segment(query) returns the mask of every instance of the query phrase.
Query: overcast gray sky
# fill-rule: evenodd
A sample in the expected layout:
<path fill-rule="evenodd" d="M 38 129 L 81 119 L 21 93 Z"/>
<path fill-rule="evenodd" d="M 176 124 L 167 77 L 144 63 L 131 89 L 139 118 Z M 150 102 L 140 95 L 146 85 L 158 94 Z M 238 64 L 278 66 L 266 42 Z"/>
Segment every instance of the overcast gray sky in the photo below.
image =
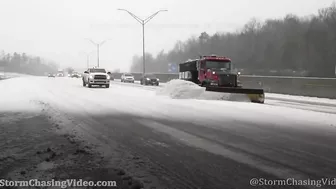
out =
<path fill-rule="evenodd" d="M 253 17 L 263 20 L 269 18 L 279 18 L 291 13 L 301 16 L 317 13 L 317 9 L 329 6 L 335 0 L 205 0 L 124 0 L 120 1 L 108 0 L 0 0 L 0 49 L 9 52 L 24 52 L 54 60 L 60 63 L 62 67 L 72 66 L 78 68 L 86 67 L 86 56 L 80 52 L 92 52 L 91 61 L 92 66 L 97 62 L 95 46 L 83 38 L 90 38 L 95 41 L 99 42 L 106 39 L 111 39 L 102 46 L 100 52 L 101 66 L 110 69 L 119 68 L 123 71 L 128 71 L 134 54 L 142 55 L 142 34 L 141 25 L 125 12 L 117 11 L 117 7 L 127 9 L 141 18 L 145 18 L 160 9 L 168 9 L 168 12 L 163 12 L 158 15 L 146 25 L 146 51 L 155 54 L 163 49 L 167 51 L 171 49 L 177 40 L 184 40 L 193 35 L 199 35 L 203 30 L 211 34 L 220 31 L 233 31 L 240 28 Z"/>

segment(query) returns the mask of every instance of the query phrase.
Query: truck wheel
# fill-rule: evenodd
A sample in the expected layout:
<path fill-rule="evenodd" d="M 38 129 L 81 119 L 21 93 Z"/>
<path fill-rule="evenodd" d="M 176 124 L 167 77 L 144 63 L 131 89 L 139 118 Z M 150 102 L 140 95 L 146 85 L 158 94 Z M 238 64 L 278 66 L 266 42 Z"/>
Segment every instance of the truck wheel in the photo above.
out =
<path fill-rule="evenodd" d="M 87 85 L 89 86 L 87 87 L 92 88 L 92 85 L 90 84 Z"/>
<path fill-rule="evenodd" d="M 86 85 L 87 84 L 83 81 L 85 80 L 82 81 L 83 83 L 84 88 Z"/>
<path fill-rule="evenodd" d="M 104 86 L 107 88 L 109 88 L 110 85 L 108 84 Z"/>

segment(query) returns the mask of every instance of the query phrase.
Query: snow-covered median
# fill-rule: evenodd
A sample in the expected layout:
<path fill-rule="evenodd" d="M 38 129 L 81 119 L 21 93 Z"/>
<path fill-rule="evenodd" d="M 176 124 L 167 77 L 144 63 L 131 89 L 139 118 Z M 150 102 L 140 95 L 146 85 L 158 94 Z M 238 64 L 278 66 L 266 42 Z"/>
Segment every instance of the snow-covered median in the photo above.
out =
<path fill-rule="evenodd" d="M 157 95 L 165 95 L 170 97 L 174 99 L 189 99 L 210 100 L 221 100 L 238 101 L 242 101 L 249 102 L 250 101 L 246 95 L 242 94 L 235 94 L 223 93 L 211 92 L 205 91 L 205 87 L 201 87 L 194 83 L 187 81 L 176 79 L 170 81 L 163 86 L 157 91 Z"/>

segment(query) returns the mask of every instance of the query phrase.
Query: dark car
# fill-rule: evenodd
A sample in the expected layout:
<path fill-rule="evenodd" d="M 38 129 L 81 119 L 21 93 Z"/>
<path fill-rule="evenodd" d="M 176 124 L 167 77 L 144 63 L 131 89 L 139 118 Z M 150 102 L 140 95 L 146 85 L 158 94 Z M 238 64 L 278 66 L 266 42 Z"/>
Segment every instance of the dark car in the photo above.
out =
<path fill-rule="evenodd" d="M 48 76 L 49 77 L 56 77 L 56 74 L 49 73 Z"/>
<path fill-rule="evenodd" d="M 141 78 L 140 83 L 142 85 L 154 85 L 158 86 L 159 84 L 159 78 L 158 78 L 153 74 L 147 74 L 145 75 Z"/>
<path fill-rule="evenodd" d="M 107 73 L 110 77 L 110 80 L 114 81 L 114 77 L 111 72 L 107 72 Z"/>

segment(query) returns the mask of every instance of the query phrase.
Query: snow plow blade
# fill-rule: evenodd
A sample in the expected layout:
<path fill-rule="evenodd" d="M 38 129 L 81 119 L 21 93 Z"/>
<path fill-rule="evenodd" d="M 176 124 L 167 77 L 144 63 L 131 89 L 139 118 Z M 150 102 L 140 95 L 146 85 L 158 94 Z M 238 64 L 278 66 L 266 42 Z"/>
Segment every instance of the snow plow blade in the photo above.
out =
<path fill-rule="evenodd" d="M 250 100 L 251 102 L 256 103 L 261 103 L 263 104 L 265 99 L 264 90 L 262 89 L 253 89 L 239 88 L 221 87 L 206 87 L 206 91 L 216 92 L 231 93 L 242 94 L 246 94 Z"/>

